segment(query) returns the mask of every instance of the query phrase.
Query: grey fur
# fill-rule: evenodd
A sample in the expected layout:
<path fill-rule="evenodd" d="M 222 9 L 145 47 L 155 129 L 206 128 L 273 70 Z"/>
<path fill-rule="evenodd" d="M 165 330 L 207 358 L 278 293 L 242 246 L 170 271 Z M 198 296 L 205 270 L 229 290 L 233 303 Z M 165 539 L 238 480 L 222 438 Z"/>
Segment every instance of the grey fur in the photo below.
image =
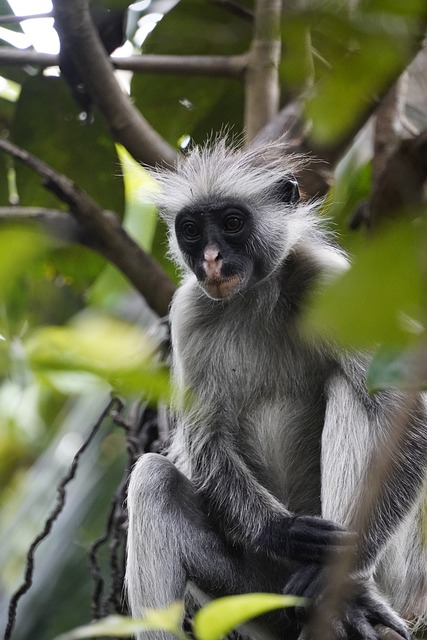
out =
<path fill-rule="evenodd" d="M 233 151 L 221 140 L 209 148 L 195 148 L 174 172 L 161 171 L 156 174 L 161 190 L 156 202 L 170 229 L 170 251 L 184 271 L 183 282 L 172 301 L 171 316 L 177 410 L 176 427 L 166 458 L 151 454 L 141 457 L 133 471 L 128 494 L 129 522 L 127 585 L 133 616 L 141 615 L 145 607 L 162 607 L 183 595 L 189 581 L 209 596 L 261 590 L 281 591 L 298 565 L 276 549 L 277 525 L 292 529 L 293 513 L 325 517 L 350 528 L 373 446 L 386 447 L 393 414 L 404 396 L 390 391 L 370 398 L 364 385 L 367 359 L 350 357 L 325 343 L 319 344 L 302 337 L 299 322 L 313 280 L 328 276 L 347 267 L 345 255 L 334 243 L 311 204 L 286 205 L 275 194 L 275 184 L 298 169 L 299 160 L 287 157 L 281 144 L 253 152 Z M 408 430 L 407 442 L 394 466 L 394 474 L 377 509 L 377 518 L 359 544 L 359 576 L 368 595 L 399 629 L 400 621 L 374 587 L 373 579 L 399 613 L 413 622 L 425 616 L 427 607 L 427 552 L 421 541 L 420 518 L 426 473 L 427 443 L 424 399 Z M 212 300 L 205 294 L 179 248 L 174 229 L 175 218 L 183 208 L 229 200 L 243 202 L 255 220 L 254 245 L 249 250 L 268 265 L 268 277 L 224 300 Z M 266 620 L 264 629 L 280 637 L 288 622 L 280 616 Z M 363 638 L 373 638 L 372 626 L 364 620 L 357 629 Z M 344 638 L 343 625 L 337 620 L 337 634 Z M 299 630 L 288 628 L 290 638 Z"/>

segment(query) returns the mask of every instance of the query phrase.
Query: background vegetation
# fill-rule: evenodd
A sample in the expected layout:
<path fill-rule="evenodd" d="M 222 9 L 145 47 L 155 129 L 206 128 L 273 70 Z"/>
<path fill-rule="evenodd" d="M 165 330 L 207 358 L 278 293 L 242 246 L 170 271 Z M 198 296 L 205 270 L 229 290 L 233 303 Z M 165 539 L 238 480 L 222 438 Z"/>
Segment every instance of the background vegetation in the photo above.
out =
<path fill-rule="evenodd" d="M 21 43 L 29 23 L 13 15 L 8 1 L 0 0 L 0 621 L 15 638 L 44 639 L 109 612 L 125 612 L 121 587 L 126 520 L 123 503 L 128 468 L 140 450 L 157 449 L 168 430 L 163 408 L 168 396 L 168 380 L 150 332 L 168 338 L 156 319 L 165 315 L 178 277 L 166 257 L 165 232 L 146 194 L 156 188 L 142 166 L 175 163 L 177 155 L 226 127 L 244 144 L 256 145 L 285 135 L 291 150 L 310 154 L 311 162 L 300 178 L 306 197 L 325 197 L 324 210 L 354 256 L 354 268 L 326 292 L 308 320 L 312 331 L 332 331 L 345 344 L 379 349 L 368 379 L 373 390 L 392 384 L 411 389 L 425 388 L 426 241 L 424 195 L 427 166 L 426 52 L 423 45 L 427 14 L 425 0 L 302 1 L 253 0 L 144 0 L 131 5 L 125 0 L 53 0 L 53 13 L 61 44 L 61 55 L 45 53 Z M 11 617 L 10 597 L 21 588 Z M 120 58 L 108 56 L 126 42 Z M 56 501 L 59 516 L 48 520 Z M 111 389 L 122 399 L 109 402 Z"/>

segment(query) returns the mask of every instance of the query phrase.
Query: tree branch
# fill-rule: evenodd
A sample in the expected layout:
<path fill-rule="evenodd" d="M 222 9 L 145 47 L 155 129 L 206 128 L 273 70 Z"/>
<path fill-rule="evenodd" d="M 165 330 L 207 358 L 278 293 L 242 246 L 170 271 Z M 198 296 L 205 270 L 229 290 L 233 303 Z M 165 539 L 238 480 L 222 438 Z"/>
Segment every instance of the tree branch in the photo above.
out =
<path fill-rule="evenodd" d="M 44 178 L 44 186 L 70 207 L 70 212 L 81 227 L 84 233 L 84 243 L 104 257 L 118 268 L 144 297 L 151 308 L 160 316 L 167 314 L 171 298 L 174 292 L 174 286 L 166 274 L 153 258 L 146 254 L 126 232 L 114 212 L 104 210 L 69 178 L 59 173 L 35 156 L 4 139 L 0 139 L 0 149 L 17 158 Z"/>
<path fill-rule="evenodd" d="M 280 93 L 278 73 L 281 51 L 281 37 L 280 30 L 281 0 L 257 0 L 255 8 L 254 34 L 250 49 L 249 59 L 246 74 L 245 111 L 245 129 L 246 139 L 249 143 L 264 126 L 275 116 L 278 110 Z"/>
<path fill-rule="evenodd" d="M 109 62 L 115 69 L 131 71 L 138 73 L 187 75 L 197 75 L 219 77 L 233 77 L 239 79 L 243 78 L 247 63 L 247 55 L 223 56 L 195 56 L 158 55 L 143 54 L 120 58 L 110 57 Z M 0 66 L 22 66 L 27 64 L 45 68 L 59 65 L 60 59 L 58 55 L 37 52 L 30 50 L 20 50 L 9 47 L 0 47 Z"/>
<path fill-rule="evenodd" d="M 137 161 L 150 165 L 163 164 L 174 165 L 178 154 L 147 122 L 120 88 L 114 75 L 112 66 L 92 21 L 89 11 L 87 0 L 75 0 L 71 3 L 67 0 L 53 0 L 56 27 L 60 37 L 62 50 L 67 51 L 80 73 L 91 99 L 98 107 L 105 118 L 114 138 L 122 144 Z"/>
<path fill-rule="evenodd" d="M 0 25 L 18 23 L 27 20 L 32 19 L 46 18 L 53 17 L 52 12 L 48 12 L 44 13 L 41 13 L 30 15 L 19 16 L 14 14 L 2 16 L 0 16 Z"/>
<path fill-rule="evenodd" d="M 63 218 L 64 214 L 68 217 L 67 213 L 58 210 L 41 207 L 2 206 L 1 206 L 0 207 L 0 220 L 5 221 L 11 220 L 12 221 L 34 221 L 47 222 L 56 221 Z"/>

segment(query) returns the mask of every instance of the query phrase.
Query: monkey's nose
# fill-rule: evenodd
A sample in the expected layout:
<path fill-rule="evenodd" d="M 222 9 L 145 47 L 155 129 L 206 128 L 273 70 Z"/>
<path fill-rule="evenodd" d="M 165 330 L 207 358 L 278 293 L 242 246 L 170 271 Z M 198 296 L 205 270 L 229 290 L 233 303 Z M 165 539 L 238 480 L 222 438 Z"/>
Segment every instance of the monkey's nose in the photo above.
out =
<path fill-rule="evenodd" d="M 204 254 L 204 261 L 210 264 L 214 263 L 222 259 L 221 253 L 218 249 L 213 247 L 210 247 L 205 249 Z"/>
<path fill-rule="evenodd" d="M 215 247 L 207 247 L 205 250 L 203 255 L 204 257 L 203 267 L 207 278 L 215 280 L 221 278 L 222 257 L 220 251 Z"/>

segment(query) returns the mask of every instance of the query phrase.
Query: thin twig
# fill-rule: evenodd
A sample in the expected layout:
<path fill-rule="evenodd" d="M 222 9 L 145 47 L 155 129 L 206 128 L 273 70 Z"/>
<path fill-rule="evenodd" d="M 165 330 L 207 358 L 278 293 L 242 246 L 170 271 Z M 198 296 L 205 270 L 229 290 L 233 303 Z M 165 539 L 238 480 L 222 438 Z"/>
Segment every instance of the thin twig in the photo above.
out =
<path fill-rule="evenodd" d="M 114 397 L 110 401 L 91 430 L 87 438 L 75 455 L 73 459 L 68 472 L 57 487 L 57 499 L 56 504 L 46 521 L 43 530 L 36 537 L 30 546 L 27 555 L 27 560 L 24 581 L 18 589 L 12 596 L 9 604 L 8 621 L 5 633 L 4 640 L 10 640 L 16 621 L 16 613 L 18 604 L 20 599 L 30 588 L 32 584 L 34 568 L 34 558 L 35 552 L 40 543 L 49 535 L 55 522 L 65 506 L 66 498 L 66 487 L 75 476 L 80 458 L 89 446 L 102 425 L 104 420 L 110 413 L 114 407 L 121 404 L 120 400 Z"/>
<path fill-rule="evenodd" d="M 205 56 L 199 55 L 190 56 L 142 54 L 125 57 L 107 57 L 111 65 L 117 70 L 125 70 L 140 73 L 159 74 L 192 75 L 243 78 L 248 58 L 245 54 L 230 56 Z M 52 66 L 58 66 L 60 61 L 59 55 L 45 53 L 28 50 L 19 50 L 8 47 L 0 47 L 0 65 L 5 66 L 17 66 L 30 65 L 37 66 L 43 69 Z"/>
<path fill-rule="evenodd" d="M 11 24 L 21 22 L 26 20 L 30 20 L 48 18 L 53 17 L 52 12 L 45 12 L 47 13 L 42 13 L 30 15 L 22 15 L 24 16 L 12 15 L 0 16 L 0 25 L 5 24 Z"/>

